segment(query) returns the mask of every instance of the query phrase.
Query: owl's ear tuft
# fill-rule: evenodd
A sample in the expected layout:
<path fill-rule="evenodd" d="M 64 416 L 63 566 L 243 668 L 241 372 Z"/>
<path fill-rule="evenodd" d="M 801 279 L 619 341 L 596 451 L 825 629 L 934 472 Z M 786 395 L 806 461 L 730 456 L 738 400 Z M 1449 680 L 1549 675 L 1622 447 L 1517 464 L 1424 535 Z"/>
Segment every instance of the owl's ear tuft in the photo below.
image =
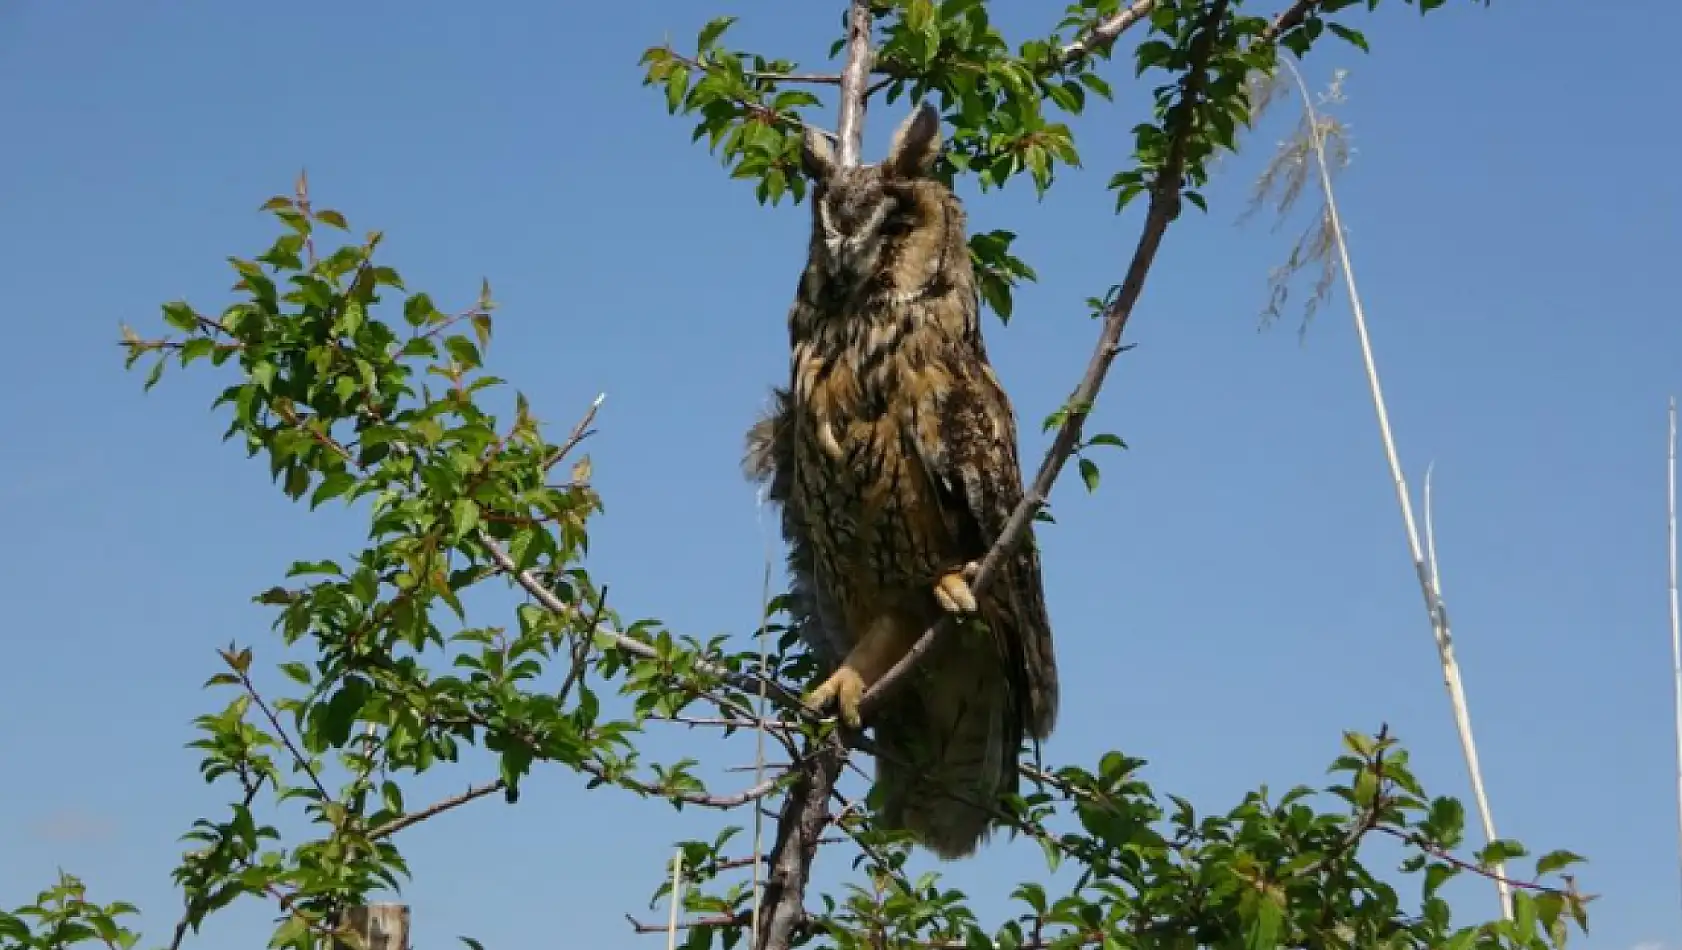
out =
<path fill-rule="evenodd" d="M 801 166 L 804 173 L 814 181 L 826 181 L 834 175 L 836 167 L 836 159 L 833 147 L 828 137 L 821 131 L 808 127 L 803 134 L 801 153 Z"/>
<path fill-rule="evenodd" d="M 938 157 L 943 144 L 939 113 L 931 103 L 924 102 L 906 118 L 895 132 L 883 167 L 896 177 L 911 178 L 927 175 Z"/>

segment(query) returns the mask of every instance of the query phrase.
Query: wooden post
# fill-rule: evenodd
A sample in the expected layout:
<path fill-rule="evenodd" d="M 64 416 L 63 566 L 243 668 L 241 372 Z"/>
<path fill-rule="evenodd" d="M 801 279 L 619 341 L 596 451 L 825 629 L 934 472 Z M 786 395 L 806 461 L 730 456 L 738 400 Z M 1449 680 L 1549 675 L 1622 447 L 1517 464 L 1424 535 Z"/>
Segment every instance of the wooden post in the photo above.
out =
<path fill-rule="evenodd" d="M 407 904 L 391 903 L 376 903 L 365 906 L 349 908 L 345 913 L 345 925 L 362 938 L 366 950 L 409 950 L 410 909 Z M 351 950 L 350 944 L 338 940 L 335 944 L 335 950 Z"/>

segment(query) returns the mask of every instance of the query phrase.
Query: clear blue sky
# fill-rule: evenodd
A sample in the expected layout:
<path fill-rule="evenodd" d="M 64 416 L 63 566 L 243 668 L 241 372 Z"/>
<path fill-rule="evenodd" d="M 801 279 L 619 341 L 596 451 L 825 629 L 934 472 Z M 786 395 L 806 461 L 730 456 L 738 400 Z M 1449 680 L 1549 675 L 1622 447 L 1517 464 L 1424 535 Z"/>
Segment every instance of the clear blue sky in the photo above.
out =
<path fill-rule="evenodd" d="M 740 13 L 736 43 L 817 66 L 837 24 L 837 4 L 735 3 L 106 3 L 37 1 L 0 5 L 0 268 L 10 348 L 0 495 L 14 542 L 0 553 L 8 661 L 0 668 L 0 906 L 21 904 L 61 866 L 146 909 L 147 945 L 163 940 L 178 907 L 168 886 L 181 832 L 224 800 L 197 779 L 189 719 L 223 700 L 198 691 L 230 638 L 275 658 L 266 611 L 248 602 L 293 560 L 351 551 L 361 527 L 342 510 L 308 516 L 281 496 L 208 411 L 215 374 L 174 375 L 147 397 L 114 346 L 118 321 L 155 328 L 158 303 L 182 295 L 211 310 L 226 301 L 226 256 L 261 250 L 273 233 L 255 207 L 307 166 L 317 199 L 388 235 L 389 261 L 447 305 L 466 304 L 486 275 L 503 305 L 491 364 L 559 426 L 607 391 L 592 452 L 609 511 L 595 526 L 591 563 L 622 611 L 702 634 L 753 627 L 765 543 L 752 489 L 737 474 L 742 432 L 785 367 L 784 315 L 804 250 L 805 209 L 761 209 L 639 82 L 638 54 L 668 34 L 681 45 L 714 12 Z M 1554 2 L 1455 3 L 1425 19 L 1393 0 L 1365 26 L 1374 55 L 1329 42 L 1309 63 L 1315 82 L 1346 65 L 1357 156 L 1341 191 L 1405 463 L 1414 479 L 1436 461 L 1440 555 L 1496 818 L 1502 834 L 1590 855 L 1584 885 L 1600 894 L 1590 948 L 1681 947 L 1665 589 L 1664 399 L 1682 386 L 1682 324 L 1661 278 L 1681 255 L 1673 58 L 1682 8 L 1657 0 L 1624 3 L 1617 19 Z M 1213 809 L 1258 783 L 1319 782 L 1342 729 L 1393 725 L 1432 790 L 1464 794 L 1467 784 L 1340 292 L 1299 344 L 1294 321 L 1257 333 L 1266 277 L 1294 232 L 1233 225 L 1261 156 L 1288 128 L 1282 111 L 1219 173 L 1207 217 L 1191 213 L 1172 231 L 1098 415 L 1134 447 L 1109 459 L 1096 497 L 1067 480 L 1054 496 L 1060 526 L 1041 532 L 1066 694 L 1051 760 L 1087 762 L 1114 746 L 1151 760 L 1150 779 Z M 408 836 L 417 945 L 440 948 L 469 933 L 493 946 L 637 946 L 620 914 L 644 910 L 672 839 L 709 835 L 715 819 L 599 791 L 555 771 L 539 774 L 516 809 L 492 801 L 423 826 Z M 1102 181 L 1124 160 L 1144 88 L 1120 62 L 1109 68 L 1124 103 L 1078 122 L 1087 167 L 1038 205 L 1025 185 L 969 202 L 975 226 L 1013 228 L 1042 281 L 1023 290 L 1010 328 L 988 317 L 989 348 L 1024 420 L 1027 459 L 1046 444 L 1036 427 L 1080 373 L 1094 332 L 1080 302 L 1117 280 L 1139 218 L 1114 219 Z M 1035 850 L 1004 844 L 951 870 L 954 882 L 996 896 Z M 212 924 L 200 945 L 251 945 L 267 936 L 270 909 L 250 903 Z M 1018 39 L 1054 14 L 1001 2 L 999 17 Z M 422 784 L 417 800 L 485 777 L 478 762 Z M 705 737 L 670 733 L 657 751 L 709 755 Z M 1454 892 L 1463 914 L 1494 910 L 1484 886 Z M 878 155 L 890 116 L 879 109 L 866 148 Z"/>

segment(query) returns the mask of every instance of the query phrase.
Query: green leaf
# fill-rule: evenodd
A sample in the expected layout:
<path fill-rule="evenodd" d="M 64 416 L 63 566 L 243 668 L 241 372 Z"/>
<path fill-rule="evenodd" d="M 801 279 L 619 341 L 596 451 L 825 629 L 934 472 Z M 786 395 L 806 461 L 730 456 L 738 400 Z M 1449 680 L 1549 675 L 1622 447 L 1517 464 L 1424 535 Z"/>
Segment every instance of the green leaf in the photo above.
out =
<path fill-rule="evenodd" d="M 1567 866 L 1585 861 L 1583 857 L 1568 850 L 1555 850 L 1544 855 L 1537 860 L 1536 867 L 1536 876 L 1538 877 L 1555 872 Z"/>
<path fill-rule="evenodd" d="M 308 920 L 297 913 L 289 915 L 274 932 L 268 944 L 269 948 L 277 948 L 304 945 L 309 938 L 308 927 Z"/>
<path fill-rule="evenodd" d="M 679 110 L 689 89 L 689 69 L 685 66 L 679 65 L 673 67 L 666 77 L 666 93 L 667 105 L 669 114 L 676 114 Z"/>
<path fill-rule="evenodd" d="M 270 392 L 276 373 L 276 368 L 273 363 L 264 361 L 256 363 L 249 368 L 249 375 L 252 381 L 261 391 Z"/>
<path fill-rule="evenodd" d="M 1087 446 L 1094 446 L 1103 445 L 1112 446 L 1126 450 L 1128 448 L 1127 444 L 1119 437 L 1110 433 L 1101 433 L 1091 437 L 1086 443 Z"/>
<path fill-rule="evenodd" d="M 1356 30 L 1334 23 L 1327 23 L 1328 27 L 1333 34 L 1341 38 L 1365 52 L 1370 53 L 1370 48 L 1364 34 Z"/>
<path fill-rule="evenodd" d="M 198 320 L 193 310 L 187 303 L 180 301 L 175 301 L 163 305 L 162 309 L 165 322 L 172 327 L 187 332 L 191 332 L 198 328 Z"/>
<path fill-rule="evenodd" d="M 333 472 L 324 477 L 311 496 L 309 505 L 312 510 L 324 502 L 341 495 L 356 484 L 357 480 L 353 475 L 345 472 Z"/>
<path fill-rule="evenodd" d="M 207 337 L 196 337 L 184 342 L 180 351 L 180 362 L 183 367 L 199 359 L 211 355 L 215 348 L 215 342 Z"/>
<path fill-rule="evenodd" d="M 412 326 L 418 327 L 429 321 L 438 312 L 429 295 L 422 293 L 417 293 L 406 299 L 403 310 L 405 321 Z"/>
<path fill-rule="evenodd" d="M 365 679 L 355 676 L 347 678 L 325 706 L 321 715 L 319 735 L 330 748 L 341 748 L 348 741 L 357 717 L 366 704 L 371 692 L 371 684 Z"/>
<path fill-rule="evenodd" d="M 448 337 L 445 341 L 445 347 L 455 361 L 464 368 L 476 368 L 483 364 L 478 349 L 473 342 L 464 336 L 456 335 Z"/>
<path fill-rule="evenodd" d="M 456 501 L 452 506 L 453 539 L 458 541 L 465 537 L 480 525 L 480 515 L 479 506 L 470 499 L 463 498 Z"/>
<path fill-rule="evenodd" d="M 1250 924 L 1246 945 L 1249 950 L 1275 950 L 1281 945 L 1279 938 L 1284 915 L 1282 907 L 1270 893 L 1265 892 L 1259 897 L 1254 919 Z"/>
<path fill-rule="evenodd" d="M 1343 735 L 1343 743 L 1346 748 L 1363 759 L 1370 761 L 1375 756 L 1376 747 L 1372 739 L 1359 733 L 1351 731 L 1345 731 Z"/>
<path fill-rule="evenodd" d="M 1498 839 L 1491 842 L 1478 852 L 1477 859 L 1480 865 L 1488 867 L 1513 859 L 1525 856 L 1528 850 L 1520 843 L 1509 839 Z"/>
<path fill-rule="evenodd" d="M 1454 866 L 1440 862 L 1433 862 L 1425 868 L 1425 879 L 1422 892 L 1428 897 L 1435 895 L 1443 883 L 1455 875 L 1458 871 Z"/>
<path fill-rule="evenodd" d="M 1078 460 L 1080 476 L 1089 492 L 1096 492 L 1099 484 L 1100 475 L 1098 466 L 1090 459 L 1083 457 Z"/>
<path fill-rule="evenodd" d="M 1354 803 L 1361 808 L 1368 808 L 1372 806 L 1378 794 L 1379 788 L 1378 778 L 1371 769 L 1363 769 L 1356 777 L 1354 792 Z"/>
<path fill-rule="evenodd" d="M 715 18 L 704 25 L 697 37 L 697 48 L 703 52 L 712 48 L 727 29 L 736 22 L 737 17 L 727 15 Z"/>

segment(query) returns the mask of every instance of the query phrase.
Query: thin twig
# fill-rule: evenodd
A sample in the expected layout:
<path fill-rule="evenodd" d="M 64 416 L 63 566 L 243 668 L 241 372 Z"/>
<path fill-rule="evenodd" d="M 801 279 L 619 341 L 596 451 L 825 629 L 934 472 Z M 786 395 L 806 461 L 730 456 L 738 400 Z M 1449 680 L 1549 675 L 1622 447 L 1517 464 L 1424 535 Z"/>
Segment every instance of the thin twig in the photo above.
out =
<path fill-rule="evenodd" d="M 203 906 L 208 892 L 199 890 L 196 896 L 191 893 L 184 897 L 184 908 L 174 927 L 168 950 L 179 950 L 183 943 L 190 928 L 195 928 L 199 914 L 194 912 Z M 255 780 L 246 783 L 241 808 L 248 812 L 268 778 L 260 773 Z M 206 866 L 214 867 L 221 856 L 219 852 L 229 847 L 236 838 L 224 837 L 218 839 L 209 851 L 204 854 L 203 861 Z"/>
<path fill-rule="evenodd" d="M 1508 877 L 1498 870 L 1465 860 L 1427 841 L 1416 832 L 1409 832 L 1389 826 L 1379 826 L 1373 830 L 1401 840 L 1436 859 L 1452 865 L 1461 870 L 1470 872 L 1494 881 L 1506 888 L 1518 888 L 1542 893 L 1557 891 L 1547 885 Z"/>
<path fill-rule="evenodd" d="M 442 800 L 427 807 L 392 820 L 368 832 L 369 840 L 379 840 L 393 835 L 421 822 L 458 807 L 506 788 L 505 780 L 499 779 L 486 784 L 472 787 L 465 792 Z"/>
<path fill-rule="evenodd" d="M 652 722 L 664 722 L 693 727 L 700 727 L 749 729 L 788 733 L 799 729 L 799 724 L 768 718 L 743 719 L 729 716 L 711 717 L 702 717 L 682 715 L 672 715 L 668 716 L 650 715 L 647 719 Z M 741 767 L 745 771 L 752 771 L 761 767 L 757 763 L 754 765 Z"/>
<path fill-rule="evenodd" d="M 663 924 L 652 924 L 643 922 L 628 914 L 624 916 L 637 934 L 665 933 L 669 930 L 684 931 L 704 927 L 740 927 L 746 924 L 746 915 L 730 915 L 722 914 Z"/>
<path fill-rule="evenodd" d="M 556 701 L 557 708 L 564 707 L 571 691 L 584 677 L 590 648 L 604 613 L 607 587 L 604 583 L 598 593 L 590 625 L 582 635 L 578 636 L 571 652 L 571 665 L 558 693 Z"/>
<path fill-rule="evenodd" d="M 333 797 L 328 791 L 309 760 L 293 741 L 290 735 L 284 728 L 271 708 L 258 692 L 245 669 L 240 669 L 237 674 L 245 690 L 264 715 L 266 719 L 300 768 L 304 771 L 321 797 L 323 804 L 332 801 Z"/>
<path fill-rule="evenodd" d="M 736 808 L 758 800 L 775 791 L 783 776 L 779 774 L 739 793 L 724 796 L 708 794 L 702 794 L 659 788 L 627 775 L 611 777 L 600 764 L 587 760 L 576 763 L 577 768 L 602 781 L 617 785 L 641 793 L 701 807 L 725 810 Z"/>
<path fill-rule="evenodd" d="M 478 533 L 479 542 L 490 558 L 545 609 L 564 616 L 573 611 L 542 583 L 532 571 L 519 569 L 512 557 L 487 533 L 481 529 Z M 756 691 L 762 678 L 736 672 L 705 660 L 697 659 L 693 667 L 696 672 L 719 679 L 746 692 Z M 643 659 L 659 659 L 657 652 L 649 645 L 604 626 L 597 631 L 611 638 L 618 649 Z M 781 684 L 765 679 L 768 699 L 786 710 L 795 711 L 804 708 L 796 696 Z M 755 718 L 751 709 L 743 707 L 741 711 L 749 721 Z"/>
<path fill-rule="evenodd" d="M 605 399 L 605 392 L 601 392 L 594 400 L 570 433 L 568 437 L 544 463 L 543 468 L 547 470 L 564 458 L 584 439 L 593 433 L 590 427 Z"/>

